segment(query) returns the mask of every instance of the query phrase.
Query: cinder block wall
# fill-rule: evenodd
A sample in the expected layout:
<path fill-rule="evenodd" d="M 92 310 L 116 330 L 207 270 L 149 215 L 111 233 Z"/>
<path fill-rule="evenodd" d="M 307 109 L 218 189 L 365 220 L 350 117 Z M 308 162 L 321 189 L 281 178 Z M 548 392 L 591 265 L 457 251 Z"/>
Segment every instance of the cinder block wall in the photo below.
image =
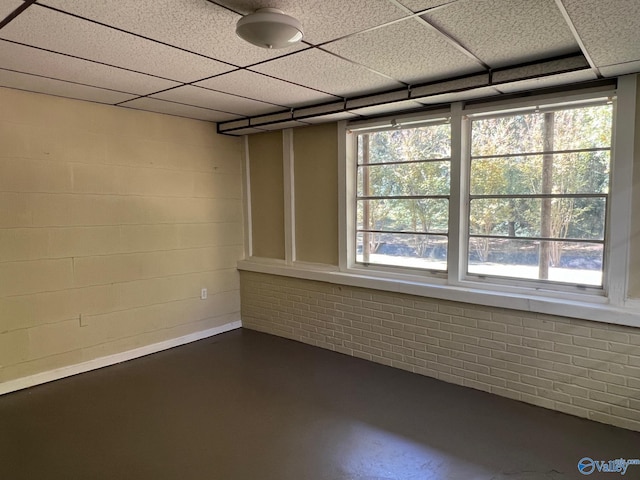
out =
<path fill-rule="evenodd" d="M 582 417 L 634 430 L 640 431 L 640 332 L 636 329 L 599 323 L 433 299 L 251 272 L 241 272 L 241 290 L 243 327 L 281 336 L 338 352 Z"/>
<path fill-rule="evenodd" d="M 243 256 L 240 139 L 215 135 L 215 124 L 0 88 L 0 382 L 70 365 L 219 326 L 239 319 L 239 281 L 235 262 Z M 208 300 L 200 300 L 200 288 L 208 288 Z"/>

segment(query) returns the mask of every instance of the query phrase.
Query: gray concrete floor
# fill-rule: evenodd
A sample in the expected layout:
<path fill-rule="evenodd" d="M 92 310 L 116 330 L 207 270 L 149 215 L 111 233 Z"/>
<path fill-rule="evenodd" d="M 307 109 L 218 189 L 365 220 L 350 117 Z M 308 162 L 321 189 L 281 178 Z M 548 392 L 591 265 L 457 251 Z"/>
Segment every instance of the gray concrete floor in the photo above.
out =
<path fill-rule="evenodd" d="M 596 459 L 640 458 L 640 434 L 558 413 L 256 332 L 239 330 L 150 356 L 0 397 L 0 479 L 83 479 L 360 480 L 447 480 L 528 480 L 640 478 L 640 466 L 630 466 L 625 476 L 597 472 L 587 477 L 577 472 L 577 461 L 586 456 Z"/>

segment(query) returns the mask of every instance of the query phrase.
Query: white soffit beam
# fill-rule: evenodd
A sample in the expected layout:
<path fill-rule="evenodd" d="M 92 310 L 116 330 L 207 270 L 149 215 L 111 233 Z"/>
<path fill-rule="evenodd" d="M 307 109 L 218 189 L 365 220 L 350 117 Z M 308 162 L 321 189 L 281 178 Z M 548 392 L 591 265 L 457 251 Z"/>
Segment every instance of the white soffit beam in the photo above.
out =
<path fill-rule="evenodd" d="M 288 128 L 292 128 L 299 127 L 308 126 L 309 124 L 303 122 L 295 121 L 290 121 L 286 122 L 282 122 L 277 124 L 264 125 L 260 125 L 259 128 L 267 131 L 274 130 L 278 130 Z"/>
<path fill-rule="evenodd" d="M 456 91 L 468 90 L 474 88 L 486 86 L 490 84 L 490 78 L 488 73 L 481 74 L 448 81 L 439 82 L 432 84 L 414 87 L 411 88 L 411 99 L 417 99 L 429 96 Z"/>
<path fill-rule="evenodd" d="M 590 67 L 584 56 L 579 55 L 558 59 L 498 70 L 492 73 L 491 84 L 495 85 L 512 81 L 523 80 L 529 78 L 533 78 L 572 71 L 586 69 Z"/>
<path fill-rule="evenodd" d="M 525 90 L 574 83 L 596 79 L 596 75 L 582 54 L 531 63 L 446 81 L 414 86 L 404 90 L 395 90 L 358 97 L 339 102 L 311 107 L 292 109 L 293 120 L 303 120 L 308 117 L 313 117 L 316 123 L 324 116 L 340 114 L 347 111 L 364 116 L 399 112 L 428 105 L 480 98 Z M 224 123 L 218 125 L 219 132 L 223 133 L 233 128 Z M 277 112 L 285 118 L 289 118 L 289 112 Z"/>

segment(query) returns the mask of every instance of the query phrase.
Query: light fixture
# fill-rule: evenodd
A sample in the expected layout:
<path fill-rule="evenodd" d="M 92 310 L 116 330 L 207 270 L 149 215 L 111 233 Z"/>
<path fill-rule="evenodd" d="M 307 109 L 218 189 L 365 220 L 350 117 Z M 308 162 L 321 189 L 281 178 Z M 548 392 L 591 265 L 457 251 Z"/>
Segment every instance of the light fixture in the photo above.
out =
<path fill-rule="evenodd" d="M 285 14 L 281 10 L 274 8 L 261 8 L 250 14 L 243 17 L 237 22 L 236 33 L 239 37 L 252 44 L 263 48 L 274 49 L 283 48 L 294 44 L 300 41 L 303 36 L 302 25 L 298 20 Z"/>

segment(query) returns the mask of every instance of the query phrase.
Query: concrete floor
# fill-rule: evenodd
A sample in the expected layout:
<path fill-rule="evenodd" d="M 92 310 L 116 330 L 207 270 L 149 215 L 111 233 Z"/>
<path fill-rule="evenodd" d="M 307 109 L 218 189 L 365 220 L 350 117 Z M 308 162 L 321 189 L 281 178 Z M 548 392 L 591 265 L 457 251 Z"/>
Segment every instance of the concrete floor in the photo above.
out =
<path fill-rule="evenodd" d="M 573 417 L 256 332 L 239 330 L 125 363 L 0 397 L 0 479 L 15 480 L 133 479 L 308 480 L 478 480 L 615 479 L 619 474 L 595 473 L 587 477 L 577 472 L 577 461 L 586 456 L 599 460 L 640 458 L 640 434 Z M 630 466 L 624 478 L 640 478 L 640 466 Z"/>

